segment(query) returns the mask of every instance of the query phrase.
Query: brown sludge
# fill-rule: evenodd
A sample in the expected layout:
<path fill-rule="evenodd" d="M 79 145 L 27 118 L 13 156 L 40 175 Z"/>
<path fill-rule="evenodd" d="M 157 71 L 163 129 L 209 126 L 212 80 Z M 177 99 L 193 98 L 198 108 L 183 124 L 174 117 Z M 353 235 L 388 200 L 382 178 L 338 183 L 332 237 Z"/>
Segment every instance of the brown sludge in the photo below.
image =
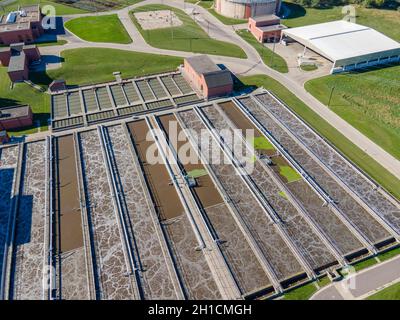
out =
<path fill-rule="evenodd" d="M 149 164 L 146 160 L 145 162 L 147 149 L 155 142 L 151 141 L 146 141 L 146 136 L 149 130 L 145 121 L 136 121 L 128 124 L 129 129 L 134 138 L 135 144 L 142 162 L 143 168 L 153 195 L 157 204 L 157 210 L 161 217 L 161 219 L 171 219 L 181 215 L 184 211 L 182 205 L 166 168 L 164 164 L 156 163 L 158 164 Z M 158 156 L 158 151 L 155 155 Z"/>
<path fill-rule="evenodd" d="M 59 242 L 57 243 L 57 247 L 62 252 L 66 252 L 83 246 L 82 224 L 77 177 L 75 157 L 74 143 L 72 135 L 69 135 L 57 138 L 56 143 L 58 153 L 57 172 L 58 181 L 55 198 L 56 198 L 56 208 L 58 211 L 58 224 Z"/>

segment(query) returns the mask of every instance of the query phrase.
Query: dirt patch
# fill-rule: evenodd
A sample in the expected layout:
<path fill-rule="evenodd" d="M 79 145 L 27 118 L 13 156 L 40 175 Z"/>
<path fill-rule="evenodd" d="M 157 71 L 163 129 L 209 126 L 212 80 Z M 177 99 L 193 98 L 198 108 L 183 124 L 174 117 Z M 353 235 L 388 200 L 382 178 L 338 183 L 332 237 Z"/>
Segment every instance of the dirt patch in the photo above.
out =
<path fill-rule="evenodd" d="M 173 27 L 177 27 L 183 25 L 183 23 L 173 11 L 169 10 L 159 10 L 155 11 L 139 12 L 134 13 L 135 18 L 140 25 L 143 30 L 151 30 L 165 28 Z"/>

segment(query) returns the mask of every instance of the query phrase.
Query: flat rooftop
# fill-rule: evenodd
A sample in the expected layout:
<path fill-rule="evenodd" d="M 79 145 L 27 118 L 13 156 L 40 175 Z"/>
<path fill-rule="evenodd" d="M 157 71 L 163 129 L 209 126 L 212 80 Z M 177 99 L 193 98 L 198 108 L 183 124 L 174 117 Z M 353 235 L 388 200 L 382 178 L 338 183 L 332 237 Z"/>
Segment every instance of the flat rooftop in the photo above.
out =
<path fill-rule="evenodd" d="M 281 19 L 277 16 L 272 14 L 270 15 L 265 15 L 254 17 L 249 18 L 257 22 L 271 21 L 275 20 L 279 20 Z"/>
<path fill-rule="evenodd" d="M 221 69 L 206 55 L 197 55 L 190 57 L 186 58 L 186 60 L 198 74 L 204 74 L 212 72 L 220 71 Z"/>
<path fill-rule="evenodd" d="M 7 23 L 6 21 L 8 14 L 4 14 L 1 18 L 0 23 L 0 33 L 4 32 L 8 32 L 12 31 L 29 29 L 31 22 L 39 22 L 41 13 L 40 14 L 40 9 L 39 5 L 28 6 L 20 7 L 19 10 L 13 11 L 17 13 L 15 22 Z M 22 16 L 19 12 L 23 12 L 26 13 Z"/>
<path fill-rule="evenodd" d="M 293 39 L 315 50 L 331 60 L 334 61 L 381 52 L 393 50 L 400 54 L 400 43 L 371 28 L 346 21 L 341 20 L 296 28 L 285 29 L 283 33 Z"/>
<path fill-rule="evenodd" d="M 9 64 L 8 71 L 9 72 L 23 71 L 25 68 L 26 60 L 26 56 L 24 52 L 22 51 L 21 51 L 17 53 L 19 54 L 15 54 L 11 56 Z"/>
<path fill-rule="evenodd" d="M 279 24 L 275 25 L 266 26 L 256 27 L 258 28 L 262 31 L 266 32 L 280 30 L 286 29 L 287 27 L 283 25 Z"/>
<path fill-rule="evenodd" d="M 20 105 L 22 106 L 18 106 L 4 107 L 0 108 L 0 113 L 1 111 L 0 117 L 0 121 L 23 117 L 28 116 L 30 111 L 30 106 L 28 105 Z"/>

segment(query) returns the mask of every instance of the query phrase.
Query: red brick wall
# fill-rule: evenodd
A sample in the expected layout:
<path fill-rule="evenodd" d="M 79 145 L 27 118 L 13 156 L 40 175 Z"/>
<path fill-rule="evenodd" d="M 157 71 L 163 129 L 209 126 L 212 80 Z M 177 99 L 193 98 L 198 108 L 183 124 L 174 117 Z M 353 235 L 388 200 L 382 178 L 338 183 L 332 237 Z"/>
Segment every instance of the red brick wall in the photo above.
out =
<path fill-rule="evenodd" d="M 38 48 L 36 47 L 29 49 L 23 49 L 25 54 L 26 54 L 27 58 L 29 62 L 40 60 L 40 53 Z"/>
<path fill-rule="evenodd" d="M 244 18 L 249 18 L 251 15 L 252 10 L 250 4 L 247 4 L 245 8 Z"/>
<path fill-rule="evenodd" d="M 186 60 L 185 58 L 184 60 L 184 70 L 183 74 L 185 78 L 196 91 L 203 91 L 202 89 L 202 85 L 204 88 L 204 82 L 201 76 L 197 74 Z"/>
<path fill-rule="evenodd" d="M 222 86 L 218 87 L 209 89 L 206 87 L 205 92 L 205 96 L 208 97 L 223 96 L 228 94 L 232 92 L 233 90 L 233 84 L 231 85 Z"/>
<path fill-rule="evenodd" d="M 248 29 L 258 41 L 262 43 L 263 42 L 267 39 L 275 36 L 276 39 L 280 39 L 281 34 L 281 30 L 271 31 L 267 32 L 263 32 L 262 30 L 257 27 L 255 21 L 249 18 Z"/>
<path fill-rule="evenodd" d="M 7 52 L 0 52 L 0 63 L 4 66 L 8 66 L 9 64 L 9 59 L 10 61 L 11 52 L 9 51 L 5 51 Z"/>
<path fill-rule="evenodd" d="M 5 120 L 1 120 L 0 118 L 0 129 L 7 130 L 24 127 L 31 126 L 32 126 L 33 122 L 33 117 L 31 112 L 28 116 L 13 119 Z"/>
<path fill-rule="evenodd" d="M 28 80 L 29 74 L 29 70 L 27 66 L 24 67 L 26 68 L 22 71 L 7 72 L 9 76 L 11 81 L 15 82 L 19 81 Z"/>
<path fill-rule="evenodd" d="M 44 31 L 41 25 L 41 23 L 33 23 L 35 24 L 31 24 L 31 28 L 26 30 L 18 30 L 0 33 L 0 43 L 2 42 L 4 44 L 9 45 L 9 44 L 22 42 L 29 43 L 33 41 L 44 33 Z M 36 29 L 33 29 L 32 26 L 36 26 Z"/>
<path fill-rule="evenodd" d="M 194 89 L 196 91 L 201 92 L 204 97 L 222 96 L 231 93 L 233 90 L 233 85 L 223 86 L 209 89 L 207 86 L 203 75 L 198 75 L 186 61 L 186 58 L 184 61 L 184 70 L 183 74 L 185 78 L 190 84 Z"/>

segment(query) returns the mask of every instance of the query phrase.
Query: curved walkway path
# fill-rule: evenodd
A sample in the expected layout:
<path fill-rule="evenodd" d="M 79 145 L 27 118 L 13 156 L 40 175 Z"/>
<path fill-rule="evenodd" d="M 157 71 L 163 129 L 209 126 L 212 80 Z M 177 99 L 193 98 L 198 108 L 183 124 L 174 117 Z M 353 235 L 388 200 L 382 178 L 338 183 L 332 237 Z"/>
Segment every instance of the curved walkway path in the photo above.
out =
<path fill-rule="evenodd" d="M 361 300 L 391 285 L 400 281 L 400 256 L 397 257 L 366 269 L 359 272 L 339 282 L 336 282 L 322 289 L 313 295 L 309 300 Z"/>
<path fill-rule="evenodd" d="M 225 65 L 236 74 L 241 75 L 245 75 L 266 74 L 278 81 L 287 88 L 307 105 L 315 112 L 329 123 L 351 141 L 393 174 L 400 180 L 400 161 L 384 150 L 336 114 L 306 91 L 301 83 L 290 77 L 290 74 L 282 74 L 270 68 L 264 64 L 256 50 L 248 43 L 235 33 L 235 27 L 231 26 L 225 25 L 205 9 L 196 5 L 175 0 L 147 0 L 137 4 L 115 11 L 96 13 L 81 14 L 65 16 L 67 19 L 93 15 L 106 15 L 114 13 L 118 15 L 120 19 L 133 41 L 131 44 L 125 45 L 120 44 L 100 43 L 87 42 L 71 36 L 67 37 L 68 43 L 62 46 L 57 46 L 41 47 L 40 50 L 43 55 L 55 55 L 59 56 L 62 50 L 90 47 L 109 48 L 184 57 L 192 55 L 192 53 L 179 51 L 159 49 L 151 46 L 146 43 L 130 19 L 129 14 L 130 10 L 143 5 L 161 3 L 181 9 L 194 11 L 199 14 L 192 15 L 198 24 L 212 37 L 216 39 L 237 44 L 245 51 L 248 59 L 243 59 L 221 56 L 210 55 L 214 62 Z M 54 65 L 51 67 L 57 67 L 60 65 Z"/>

